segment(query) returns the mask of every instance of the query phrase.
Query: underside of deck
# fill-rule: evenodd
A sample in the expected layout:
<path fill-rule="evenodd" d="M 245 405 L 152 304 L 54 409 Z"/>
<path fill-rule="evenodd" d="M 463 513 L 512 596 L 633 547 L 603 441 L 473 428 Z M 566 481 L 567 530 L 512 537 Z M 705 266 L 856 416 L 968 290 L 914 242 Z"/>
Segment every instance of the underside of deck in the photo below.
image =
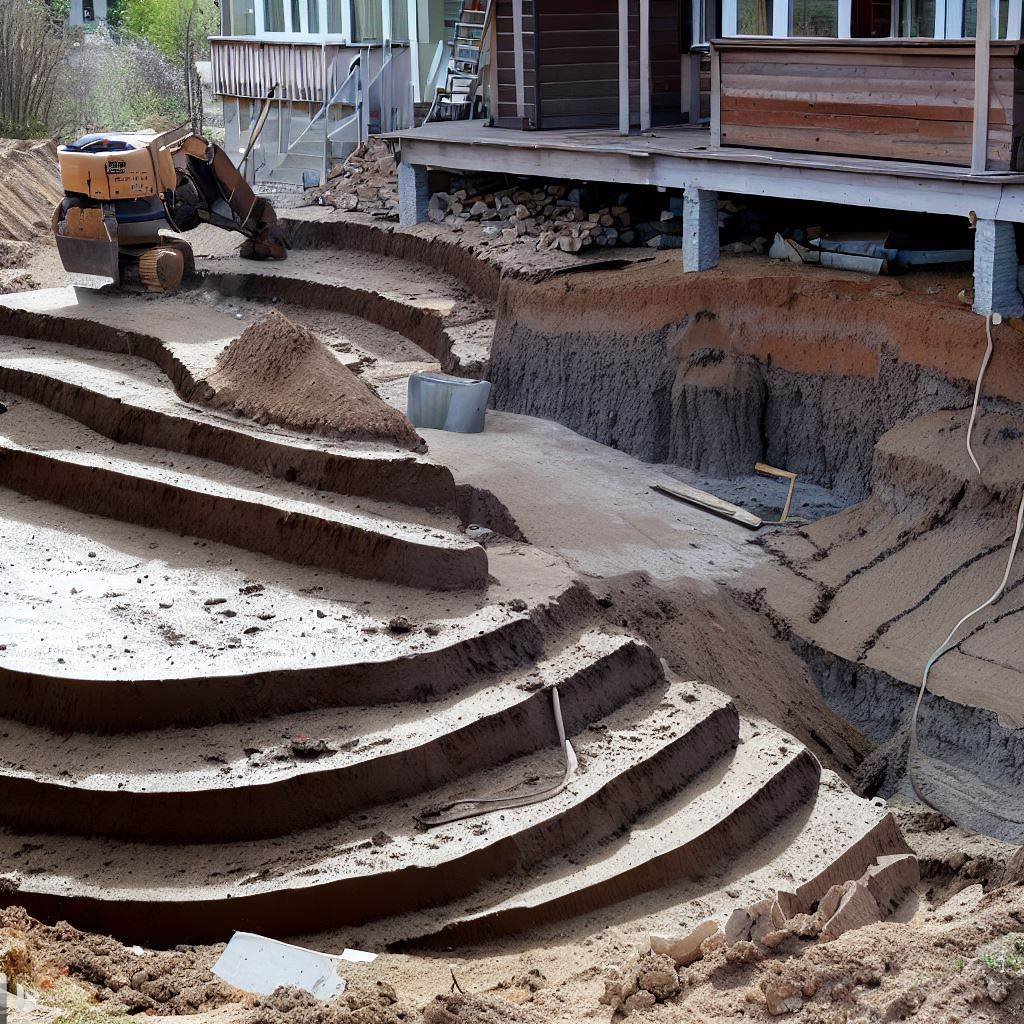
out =
<path fill-rule="evenodd" d="M 401 143 L 403 162 L 466 171 L 483 171 L 675 188 L 689 187 L 719 192 L 792 199 L 809 199 L 857 206 L 980 218 L 1024 223 L 1024 174 L 1001 172 L 974 174 L 965 167 L 736 147 L 715 147 L 709 129 L 693 127 L 659 128 L 640 135 L 623 136 L 614 131 L 576 129 L 533 131 L 488 127 L 483 120 L 432 123 L 391 135 Z"/>

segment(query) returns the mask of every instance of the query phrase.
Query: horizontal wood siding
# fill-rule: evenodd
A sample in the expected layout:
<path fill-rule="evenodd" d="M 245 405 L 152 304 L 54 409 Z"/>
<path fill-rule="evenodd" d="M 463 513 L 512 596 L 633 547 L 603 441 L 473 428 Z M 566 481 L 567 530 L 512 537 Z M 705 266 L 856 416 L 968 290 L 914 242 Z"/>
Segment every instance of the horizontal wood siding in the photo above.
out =
<path fill-rule="evenodd" d="M 525 118 L 519 119 L 516 107 L 516 75 L 512 0 L 495 0 L 495 36 L 497 95 L 495 105 L 495 125 L 522 128 L 618 127 L 618 0 L 523 0 L 523 69 L 525 89 Z M 639 124 L 639 0 L 629 0 L 630 98 L 631 124 Z"/>
<path fill-rule="evenodd" d="M 523 52 L 525 109 L 521 119 L 517 110 L 514 25 L 512 0 L 497 0 L 495 11 L 495 28 L 497 83 L 496 124 L 518 128 L 537 127 L 535 43 L 534 32 L 534 0 L 523 0 Z"/>
<path fill-rule="evenodd" d="M 970 166 L 974 96 L 973 41 L 888 41 L 823 43 L 715 41 L 721 61 L 721 144 Z M 988 148 L 988 169 L 1009 170 L 1019 167 L 1020 97 L 1024 90 L 1019 43 L 993 43 Z"/>

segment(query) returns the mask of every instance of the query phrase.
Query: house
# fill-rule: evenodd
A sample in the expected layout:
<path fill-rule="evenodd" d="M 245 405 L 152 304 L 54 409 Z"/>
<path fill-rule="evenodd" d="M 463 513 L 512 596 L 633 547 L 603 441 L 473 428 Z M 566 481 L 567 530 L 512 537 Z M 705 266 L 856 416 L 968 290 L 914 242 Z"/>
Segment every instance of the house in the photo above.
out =
<path fill-rule="evenodd" d="M 256 142 L 246 159 L 246 176 L 254 181 L 308 184 L 323 181 L 333 161 L 344 158 L 367 134 L 412 126 L 414 105 L 421 102 L 447 61 L 445 47 L 461 5 L 450 0 L 223 0 L 221 34 L 211 38 L 212 91 L 223 103 L 226 150 L 240 159 L 249 145 L 255 128 L 263 121 Z"/>
<path fill-rule="evenodd" d="M 430 124 L 396 133 L 401 143 L 400 189 L 405 223 L 423 217 L 427 166 L 685 188 L 684 268 L 695 271 L 713 267 L 718 259 L 716 196 L 720 192 L 959 216 L 975 224 L 975 309 L 1020 315 L 1024 309 L 1018 289 L 1014 224 L 1024 223 L 1024 107 L 1024 53 L 1021 42 L 1021 0 L 996 0 L 979 8 L 967 0 L 688 0 L 492 0 L 486 32 L 491 60 L 481 71 L 488 105 L 487 119 Z M 972 39 L 978 18 L 982 39 Z"/>
<path fill-rule="evenodd" d="M 107 20 L 107 0 L 70 0 L 68 20 L 68 24 L 75 27 L 90 27 Z"/>

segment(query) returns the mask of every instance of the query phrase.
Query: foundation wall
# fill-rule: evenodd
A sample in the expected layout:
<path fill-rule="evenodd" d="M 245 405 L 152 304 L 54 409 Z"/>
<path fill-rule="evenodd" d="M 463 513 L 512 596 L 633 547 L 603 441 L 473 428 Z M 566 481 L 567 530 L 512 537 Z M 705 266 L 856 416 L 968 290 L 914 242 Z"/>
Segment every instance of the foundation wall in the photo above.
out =
<path fill-rule="evenodd" d="M 969 406 L 985 342 L 983 320 L 954 300 L 961 283 L 948 277 L 937 295 L 929 294 L 919 278 L 912 293 L 899 281 L 766 266 L 763 261 L 729 260 L 725 269 L 684 276 L 675 257 L 624 270 L 530 283 L 507 279 L 501 285 L 491 363 L 494 407 L 553 419 L 589 437 L 649 461 L 673 463 L 711 474 L 729 476 L 750 471 L 756 459 L 787 468 L 852 500 L 866 494 L 874 443 L 885 430 L 908 418 L 945 408 Z M 1024 399 L 1024 337 L 1005 324 L 995 330 L 995 352 L 986 381 L 987 402 L 1013 412 Z"/>

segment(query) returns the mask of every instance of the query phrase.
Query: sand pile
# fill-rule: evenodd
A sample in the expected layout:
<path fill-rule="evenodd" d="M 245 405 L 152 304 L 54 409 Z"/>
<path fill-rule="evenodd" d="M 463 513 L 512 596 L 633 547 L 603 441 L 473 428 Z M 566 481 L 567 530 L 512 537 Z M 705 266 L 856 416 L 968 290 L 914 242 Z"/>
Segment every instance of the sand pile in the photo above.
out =
<path fill-rule="evenodd" d="M 49 232 L 53 208 L 64 196 L 60 187 L 57 163 L 56 144 L 52 141 L 0 139 L 0 240 L 17 241 L 29 241 Z"/>
<path fill-rule="evenodd" d="M 403 414 L 383 402 L 373 390 L 348 369 L 313 333 L 273 311 L 265 319 L 248 327 L 221 355 L 207 376 L 197 382 L 189 398 L 209 406 L 246 416 L 262 424 L 271 423 L 299 431 L 352 441 L 378 441 L 421 452 L 427 447 Z"/>

